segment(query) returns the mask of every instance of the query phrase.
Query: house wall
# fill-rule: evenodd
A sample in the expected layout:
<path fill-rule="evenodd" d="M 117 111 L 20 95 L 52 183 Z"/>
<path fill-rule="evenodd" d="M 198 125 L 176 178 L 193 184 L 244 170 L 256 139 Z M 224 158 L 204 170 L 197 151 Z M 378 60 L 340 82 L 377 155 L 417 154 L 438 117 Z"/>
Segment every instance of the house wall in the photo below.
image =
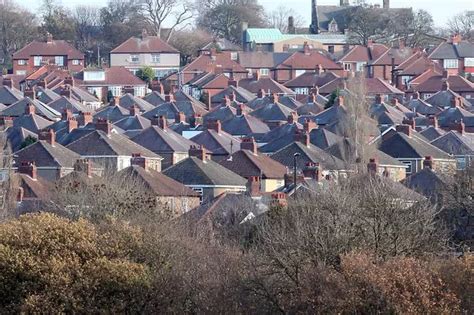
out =
<path fill-rule="evenodd" d="M 73 169 L 71 168 L 53 168 L 55 169 L 49 168 L 45 168 L 37 167 L 37 175 L 42 178 L 48 181 L 54 181 L 67 175 L 73 171 Z"/>
<path fill-rule="evenodd" d="M 139 58 L 139 62 L 131 62 L 130 59 L 131 54 L 111 53 L 110 60 L 111 66 L 122 66 L 131 69 L 139 69 L 148 66 L 152 68 L 163 69 L 167 69 L 174 68 L 178 69 L 180 65 L 180 54 L 172 53 L 160 53 L 160 62 L 155 64 L 152 60 L 152 54 L 137 54 Z"/>
<path fill-rule="evenodd" d="M 264 192 L 272 192 L 284 186 L 284 179 L 263 179 L 261 182 L 261 191 Z"/>
<path fill-rule="evenodd" d="M 384 166 L 382 166 L 382 165 L 378 167 L 378 173 L 381 177 L 383 175 L 386 170 L 388 173 L 388 177 L 393 180 L 396 181 L 400 181 L 406 178 L 406 169 L 402 167 Z"/>
<path fill-rule="evenodd" d="M 20 71 L 26 71 L 26 74 L 30 74 L 37 70 L 46 63 L 55 64 L 55 56 L 42 56 L 42 64 L 39 66 L 34 66 L 34 56 L 30 56 L 27 60 L 25 65 L 19 65 L 18 62 L 20 60 L 26 60 L 24 59 L 13 59 L 13 73 L 16 74 Z M 73 65 L 72 59 L 68 59 L 67 56 L 64 56 L 65 65 L 64 68 L 69 70 L 72 72 L 79 72 L 83 70 L 84 66 L 84 59 L 79 59 L 79 65 Z"/>
<path fill-rule="evenodd" d="M 159 196 L 156 198 L 158 205 L 158 210 L 168 210 L 172 218 L 176 218 L 186 213 L 200 205 L 200 197 L 180 196 Z"/>

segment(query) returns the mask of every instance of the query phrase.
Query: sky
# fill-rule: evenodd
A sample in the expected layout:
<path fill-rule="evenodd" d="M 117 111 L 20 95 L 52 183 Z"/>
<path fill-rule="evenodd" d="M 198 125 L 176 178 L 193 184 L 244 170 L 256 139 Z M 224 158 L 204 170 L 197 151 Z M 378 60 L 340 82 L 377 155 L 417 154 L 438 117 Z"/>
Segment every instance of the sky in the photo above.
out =
<path fill-rule="evenodd" d="M 450 17 L 463 11 L 474 10 L 474 0 L 448 0 L 444 1 L 438 0 L 390 0 L 391 7 L 411 7 L 414 9 L 424 9 L 432 14 L 436 26 L 444 26 Z M 310 7 L 311 0 L 258 0 L 268 11 L 270 11 L 282 5 L 293 9 L 306 20 L 309 26 L 311 12 Z M 78 4 L 98 6 L 102 6 L 106 4 L 108 0 L 64 0 L 60 1 L 66 6 L 73 7 Z M 35 9 L 39 7 L 42 1 L 38 0 L 16 0 L 16 2 L 30 9 Z M 340 0 L 316 0 L 319 5 L 338 5 Z M 378 4 L 382 5 L 382 0 L 367 0 L 368 3 Z"/>

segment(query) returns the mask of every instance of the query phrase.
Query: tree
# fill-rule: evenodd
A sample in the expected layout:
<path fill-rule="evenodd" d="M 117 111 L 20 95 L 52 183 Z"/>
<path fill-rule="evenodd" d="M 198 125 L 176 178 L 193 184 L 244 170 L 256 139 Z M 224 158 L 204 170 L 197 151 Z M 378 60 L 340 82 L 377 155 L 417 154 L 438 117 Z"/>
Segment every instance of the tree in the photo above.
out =
<path fill-rule="evenodd" d="M 11 67 L 11 58 L 12 54 L 37 37 L 37 29 L 38 23 L 35 15 L 26 10 L 21 8 L 11 1 L 0 2 L 0 58 L 3 70 Z"/>
<path fill-rule="evenodd" d="M 101 29 L 100 10 L 98 7 L 83 5 L 77 5 L 74 9 L 72 16 L 74 22 L 75 32 L 75 43 L 77 48 L 82 51 L 86 52 L 94 50 L 95 46 L 102 41 Z M 91 59 L 94 59 L 95 54 L 90 54 L 89 63 L 93 63 Z"/>
<path fill-rule="evenodd" d="M 289 18 L 293 16 L 293 21 L 295 29 L 303 27 L 304 23 L 304 19 L 291 8 L 283 6 L 279 6 L 278 8 L 268 14 L 268 23 L 270 27 L 277 28 L 283 33 L 289 33 L 288 26 Z"/>
<path fill-rule="evenodd" d="M 382 15 L 376 10 L 372 8 L 364 6 L 356 7 L 349 18 L 349 28 L 350 30 L 349 37 L 352 43 L 363 45 L 367 45 L 369 38 L 377 34 L 383 34 L 385 27 L 388 23 L 389 19 L 388 19 Z"/>
<path fill-rule="evenodd" d="M 242 23 L 246 22 L 250 27 L 260 27 L 265 25 L 264 8 L 255 0 L 207 0 L 200 3 L 199 14 L 197 21 L 198 26 L 208 30 L 212 35 L 225 38 L 235 43 L 240 43 L 242 39 Z"/>
<path fill-rule="evenodd" d="M 451 35 L 456 34 L 460 34 L 463 38 L 468 39 L 474 39 L 474 11 L 465 11 L 465 12 L 458 14 L 451 18 L 448 22 L 448 29 Z"/>
<path fill-rule="evenodd" d="M 150 67 L 143 67 L 137 72 L 137 76 L 144 81 L 148 83 L 149 83 L 155 78 L 155 74 L 154 70 Z"/>
<path fill-rule="evenodd" d="M 181 65 L 185 65 L 191 61 L 193 57 L 197 56 L 201 48 L 213 40 L 212 36 L 206 31 L 202 29 L 198 28 L 189 29 L 179 30 L 175 31 L 169 42 L 172 46 L 180 51 L 181 55 Z"/>
<path fill-rule="evenodd" d="M 25 148 L 30 145 L 35 143 L 36 141 L 37 143 L 37 139 L 35 137 L 28 135 L 25 139 L 21 144 L 20 148 L 22 149 Z"/>
<path fill-rule="evenodd" d="M 43 3 L 43 17 L 42 15 L 43 21 L 41 27 L 42 32 L 51 34 L 53 38 L 66 40 L 73 41 L 75 37 L 75 24 L 70 11 L 69 11 L 61 5 L 57 4 L 55 0 L 44 0 Z"/>
<path fill-rule="evenodd" d="M 165 23 L 172 20 L 167 34 L 164 38 L 168 43 L 174 31 L 178 27 L 182 27 L 187 25 L 189 20 L 193 17 L 194 8 L 192 4 L 189 0 L 142 0 L 141 12 L 146 22 L 150 25 L 154 35 L 160 37 L 162 36 L 162 31 Z"/>

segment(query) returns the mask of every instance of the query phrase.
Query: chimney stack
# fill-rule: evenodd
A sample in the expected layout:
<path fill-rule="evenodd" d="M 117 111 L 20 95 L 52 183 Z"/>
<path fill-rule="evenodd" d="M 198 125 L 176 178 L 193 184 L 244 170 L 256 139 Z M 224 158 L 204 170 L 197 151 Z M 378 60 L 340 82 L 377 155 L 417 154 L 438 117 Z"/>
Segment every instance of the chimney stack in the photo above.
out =
<path fill-rule="evenodd" d="M 245 105 L 241 104 L 238 104 L 237 106 L 236 115 L 238 116 L 242 116 L 243 114 L 243 106 Z"/>
<path fill-rule="evenodd" d="M 190 120 L 190 125 L 192 128 L 196 128 L 201 125 L 202 125 L 203 121 L 202 116 L 199 114 L 194 114 L 192 118 Z"/>
<path fill-rule="evenodd" d="M 73 130 L 78 128 L 78 124 L 77 120 L 73 117 L 69 117 L 68 119 L 67 117 L 67 123 L 68 133 L 72 132 Z"/>
<path fill-rule="evenodd" d="M 252 176 L 248 178 L 247 189 L 251 197 L 252 196 L 259 196 L 261 192 L 260 177 L 256 176 Z"/>
<path fill-rule="evenodd" d="M 111 105 L 115 106 L 119 106 L 120 104 L 120 98 L 119 96 L 115 96 L 111 101 Z"/>
<path fill-rule="evenodd" d="M 456 123 L 454 127 L 455 127 L 455 130 L 461 134 L 464 134 L 465 132 L 465 125 L 462 119 L 461 118 L 460 122 Z"/>
<path fill-rule="evenodd" d="M 80 126 L 84 126 L 88 124 L 92 123 L 93 119 L 92 114 L 91 112 L 82 112 L 82 111 L 79 113 L 78 122 Z"/>
<path fill-rule="evenodd" d="M 308 43 L 306 42 L 304 42 L 303 46 L 303 50 L 304 54 L 309 55 L 310 53 L 310 47 Z"/>
<path fill-rule="evenodd" d="M 141 153 L 132 153 L 131 164 L 132 165 L 139 166 L 146 170 L 148 170 L 148 162 L 147 158 L 142 156 Z"/>
<path fill-rule="evenodd" d="M 376 175 L 378 171 L 378 164 L 375 158 L 371 158 L 370 157 L 369 162 L 367 165 L 367 170 L 370 175 Z"/>
<path fill-rule="evenodd" d="M 175 100 L 173 94 L 170 93 L 170 94 L 165 95 L 165 102 L 175 102 Z"/>
<path fill-rule="evenodd" d="M 244 137 L 240 145 L 240 149 L 243 150 L 247 150 L 251 151 L 254 155 L 257 155 L 258 151 L 257 147 L 257 143 L 256 143 L 254 138 L 252 137 Z"/>
<path fill-rule="evenodd" d="M 423 162 L 423 168 L 426 168 L 433 169 L 433 160 L 432 156 L 426 156 Z"/>
<path fill-rule="evenodd" d="M 46 36 L 47 36 L 47 43 L 49 44 L 53 43 L 53 38 L 52 34 L 48 32 Z"/>
<path fill-rule="evenodd" d="M 27 175 L 34 180 L 38 179 L 37 178 L 37 168 L 34 161 L 21 161 L 20 164 L 19 168 L 18 166 L 18 171 L 20 174 L 24 174 Z"/>
<path fill-rule="evenodd" d="M 451 101 L 451 106 L 452 108 L 461 107 L 462 103 L 462 101 L 460 97 L 458 96 L 454 96 Z"/>
<path fill-rule="evenodd" d="M 70 109 L 65 108 L 64 111 L 63 110 L 61 117 L 62 115 L 61 120 L 67 121 L 68 119 L 73 117 L 72 112 Z"/>
<path fill-rule="evenodd" d="M 438 118 L 435 116 L 430 116 L 429 115 L 428 120 L 429 125 L 434 126 L 432 127 L 437 128 L 439 127 L 438 122 Z"/>
<path fill-rule="evenodd" d="M 175 123 L 185 123 L 186 119 L 186 117 L 184 113 L 185 112 L 178 112 L 175 116 Z"/>
<path fill-rule="evenodd" d="M 321 64 L 317 64 L 319 65 L 316 65 L 315 69 L 315 73 L 318 75 L 320 75 L 324 72 L 323 68 Z"/>
<path fill-rule="evenodd" d="M 288 124 L 292 124 L 296 123 L 298 119 L 298 115 L 297 112 L 291 112 L 289 116 L 287 118 L 287 122 Z"/>
<path fill-rule="evenodd" d="M 205 162 L 207 159 L 208 161 L 208 153 L 206 149 L 202 146 L 198 145 L 198 146 L 191 145 L 193 146 L 190 146 L 189 155 L 191 157 L 196 157 L 202 161 Z"/>
<path fill-rule="evenodd" d="M 3 126 L 5 130 L 6 129 L 12 127 L 13 127 L 13 118 L 8 116 L 4 116 L 0 117 L 0 126 Z"/>
<path fill-rule="evenodd" d="M 321 168 L 319 163 L 308 162 L 303 170 L 304 179 L 305 178 L 310 178 L 315 180 L 319 182 L 323 179 Z"/>
<path fill-rule="evenodd" d="M 220 134 L 221 130 L 221 122 L 218 120 L 209 120 L 207 124 L 207 129 L 209 130 L 213 130 Z"/>
<path fill-rule="evenodd" d="M 140 114 L 140 108 L 135 104 L 134 104 L 130 107 L 129 111 L 129 115 L 132 116 L 136 116 Z"/>
<path fill-rule="evenodd" d="M 71 86 L 69 85 L 64 85 L 64 86 L 61 90 L 61 96 L 63 96 L 69 99 L 70 99 L 72 95 Z"/>
<path fill-rule="evenodd" d="M 148 36 L 147 31 L 145 28 L 143 28 L 141 34 L 141 36 L 142 40 L 146 38 Z"/>
<path fill-rule="evenodd" d="M 24 97 L 27 97 L 31 99 L 31 100 L 35 100 L 36 98 L 35 87 L 30 87 L 32 88 L 26 88 L 24 92 Z"/>
<path fill-rule="evenodd" d="M 39 140 L 44 140 L 48 142 L 51 146 L 55 146 L 55 133 L 53 129 L 49 129 L 48 131 L 41 131 L 38 136 L 39 136 Z"/>
<path fill-rule="evenodd" d="M 274 104 L 279 102 L 279 97 L 277 93 L 272 93 L 271 96 L 271 103 L 273 103 Z"/>
<path fill-rule="evenodd" d="M 397 125 L 396 127 L 396 131 L 400 133 L 403 133 L 408 136 L 411 137 L 412 129 L 413 128 L 409 125 L 401 124 L 403 125 Z"/>
<path fill-rule="evenodd" d="M 158 127 L 164 130 L 167 128 L 167 121 L 166 116 L 162 115 L 158 118 Z"/>
<path fill-rule="evenodd" d="M 388 9 L 390 8 L 390 4 L 389 0 L 383 0 L 383 9 Z"/>
<path fill-rule="evenodd" d="M 4 78 L 2 83 L 3 85 L 4 86 L 8 86 L 6 87 L 12 88 L 13 84 L 12 79 L 10 78 Z"/>
<path fill-rule="evenodd" d="M 31 115 L 35 114 L 35 107 L 32 103 L 28 103 L 25 108 L 25 114 L 27 115 Z"/>
<path fill-rule="evenodd" d="M 338 106 L 343 106 L 344 104 L 344 96 L 340 95 L 342 96 L 338 96 L 338 98 L 337 102 L 336 102 Z"/>
<path fill-rule="evenodd" d="M 309 119 L 306 119 L 303 125 L 303 129 L 305 132 L 310 133 L 310 132 L 318 127 L 316 122 L 313 121 Z"/>
<path fill-rule="evenodd" d="M 65 85 L 69 85 L 71 87 L 75 86 L 74 85 L 74 78 L 71 76 L 69 76 L 64 79 L 64 83 Z"/>
<path fill-rule="evenodd" d="M 260 89 L 257 93 L 257 97 L 260 98 L 264 98 L 266 95 L 265 91 L 262 89 Z"/>
<path fill-rule="evenodd" d="M 294 23 L 294 18 L 293 16 L 289 16 L 288 19 L 288 34 L 296 34 L 296 29 Z"/>
<path fill-rule="evenodd" d="M 104 118 L 99 118 L 96 123 L 95 126 L 96 130 L 100 130 L 110 136 L 111 132 L 112 127 L 110 121 Z"/>
<path fill-rule="evenodd" d="M 274 207 L 286 207 L 288 204 L 287 197 L 285 193 L 279 192 L 271 195 L 272 197 L 271 206 Z"/>
<path fill-rule="evenodd" d="M 88 159 L 78 159 L 74 164 L 74 171 L 78 172 L 85 173 L 87 177 L 91 178 L 92 176 L 92 162 Z"/>
<path fill-rule="evenodd" d="M 462 36 L 460 34 L 456 34 L 454 35 L 453 35 L 451 40 L 453 44 L 454 45 L 458 45 L 462 40 Z"/>

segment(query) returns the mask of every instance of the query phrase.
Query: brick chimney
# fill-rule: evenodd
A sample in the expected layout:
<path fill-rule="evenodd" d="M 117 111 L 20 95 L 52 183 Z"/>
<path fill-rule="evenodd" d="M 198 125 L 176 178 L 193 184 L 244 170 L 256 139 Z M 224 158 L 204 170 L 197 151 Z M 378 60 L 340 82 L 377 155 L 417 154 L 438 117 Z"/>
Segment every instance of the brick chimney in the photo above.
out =
<path fill-rule="evenodd" d="M 24 174 L 35 180 L 37 179 L 37 168 L 34 161 L 21 161 L 19 167 L 18 166 L 18 171 L 20 174 Z"/>
<path fill-rule="evenodd" d="M 231 101 L 228 95 L 225 95 L 224 98 L 224 104 L 226 107 L 230 107 L 231 105 Z"/>
<path fill-rule="evenodd" d="M 460 34 L 456 34 L 451 37 L 451 41 L 453 45 L 458 45 L 462 40 L 462 36 Z"/>
<path fill-rule="evenodd" d="M 99 118 L 96 123 L 95 126 L 96 130 L 99 130 L 109 135 L 111 134 L 112 125 L 111 125 L 110 121 L 104 118 Z"/>
<path fill-rule="evenodd" d="M 287 122 L 288 124 L 292 124 L 296 123 L 298 119 L 298 115 L 297 112 L 291 112 L 289 116 L 287 118 Z"/>
<path fill-rule="evenodd" d="M 438 128 L 439 126 L 438 122 L 438 118 L 435 116 L 430 116 L 429 115 L 428 120 L 429 125 L 435 127 L 433 128 Z"/>
<path fill-rule="evenodd" d="M 8 116 L 4 116 L 0 117 L 0 126 L 3 126 L 5 130 L 6 129 L 12 127 L 13 127 L 13 118 Z"/>
<path fill-rule="evenodd" d="M 190 120 L 190 126 L 193 128 L 195 128 L 203 124 L 203 120 L 201 115 L 199 114 L 194 114 L 192 118 Z"/>
<path fill-rule="evenodd" d="M 272 197 L 271 206 L 274 207 L 286 207 L 288 204 L 287 197 L 285 193 L 279 192 L 271 195 Z"/>
<path fill-rule="evenodd" d="M 50 144 L 50 145 L 55 146 L 55 133 L 53 129 L 49 129 L 48 131 L 41 131 L 38 136 L 39 136 L 39 140 L 44 140 Z"/>
<path fill-rule="evenodd" d="M 133 104 L 129 109 L 129 115 L 132 116 L 138 116 L 140 113 L 140 108 L 135 104 Z"/>
<path fill-rule="evenodd" d="M 221 130 L 221 122 L 218 120 L 209 120 L 207 124 L 207 129 L 209 130 L 213 130 L 220 134 Z"/>
<path fill-rule="evenodd" d="M 369 162 L 367 165 L 367 170 L 370 175 L 376 175 L 378 172 L 378 164 L 375 158 L 371 158 L 370 157 Z"/>
<path fill-rule="evenodd" d="M 115 106 L 119 106 L 120 104 L 120 98 L 119 96 L 116 96 L 111 100 L 111 104 L 109 105 Z"/>
<path fill-rule="evenodd" d="M 442 85 L 441 90 L 446 91 L 450 89 L 450 85 L 448 81 L 447 80 L 443 80 L 443 81 Z"/>
<path fill-rule="evenodd" d="M 321 64 L 317 64 L 319 65 L 316 65 L 315 69 L 315 73 L 318 75 L 320 75 L 324 72 L 323 68 Z"/>
<path fill-rule="evenodd" d="M 148 170 L 148 162 L 147 158 L 142 156 L 141 153 L 132 153 L 131 164 L 132 165 L 139 166 L 146 170 Z"/>
<path fill-rule="evenodd" d="M 423 168 L 426 168 L 433 169 L 433 160 L 432 156 L 426 156 L 423 162 Z"/>
<path fill-rule="evenodd" d="M 323 179 L 322 171 L 319 163 L 308 162 L 303 170 L 303 174 L 304 178 L 310 178 L 315 180 L 319 182 Z"/>
<path fill-rule="evenodd" d="M 248 178 L 247 189 L 251 197 L 252 196 L 259 196 L 261 193 L 260 177 L 256 176 L 252 176 Z"/>
<path fill-rule="evenodd" d="M 159 126 L 159 118 L 160 116 L 156 114 L 151 118 L 151 125 L 154 126 Z"/>
<path fill-rule="evenodd" d="M 313 129 L 317 129 L 318 126 L 317 123 L 309 119 L 306 119 L 303 125 L 303 130 L 308 133 L 310 133 Z"/>
<path fill-rule="evenodd" d="M 189 155 L 191 157 L 196 157 L 204 162 L 209 159 L 208 153 L 206 149 L 202 146 L 198 145 L 198 146 L 191 145 L 193 146 L 190 146 Z"/>
<path fill-rule="evenodd" d="M 237 102 L 237 97 L 234 91 L 231 91 L 233 92 L 229 94 L 229 98 L 231 102 Z"/>
<path fill-rule="evenodd" d="M 35 114 L 35 107 L 32 103 L 28 103 L 25 108 L 25 114 L 27 115 L 31 115 Z"/>
<path fill-rule="evenodd" d="M 78 172 L 85 173 L 87 177 L 91 178 L 92 176 L 92 162 L 88 159 L 78 159 L 74 164 L 74 171 Z"/>
<path fill-rule="evenodd" d="M 271 96 L 271 103 L 273 103 L 274 104 L 279 102 L 279 97 L 277 93 L 272 93 Z"/>
<path fill-rule="evenodd" d="M 420 99 L 420 95 L 419 91 L 416 91 L 413 95 L 413 99 L 416 99 L 414 100 L 419 99 Z"/>
<path fill-rule="evenodd" d="M 344 96 L 338 96 L 338 101 L 337 99 L 336 105 L 340 106 L 344 106 Z"/>
<path fill-rule="evenodd" d="M 90 123 L 92 123 L 93 119 L 92 114 L 91 112 L 82 112 L 82 110 L 79 114 L 78 118 L 78 122 L 80 126 L 84 126 Z"/>
<path fill-rule="evenodd" d="M 408 119 L 407 118 L 403 120 L 402 124 L 408 125 L 410 126 L 412 130 L 416 130 L 416 122 L 414 117 L 412 117 Z"/>
<path fill-rule="evenodd" d="M 369 48 L 373 48 L 374 41 L 372 39 L 368 39 L 367 42 L 367 47 Z"/>
<path fill-rule="evenodd" d="M 396 127 L 396 131 L 400 133 L 403 133 L 408 136 L 411 137 L 412 133 L 412 127 L 409 125 L 401 124 L 403 125 L 397 125 Z"/>
<path fill-rule="evenodd" d="M 257 93 L 257 97 L 260 98 L 264 98 L 266 95 L 265 91 L 262 89 L 260 89 Z"/>
<path fill-rule="evenodd" d="M 71 86 L 69 85 L 64 85 L 63 90 L 62 88 L 60 95 L 70 99 L 72 95 Z"/>
<path fill-rule="evenodd" d="M 27 97 L 31 99 L 31 100 L 35 100 L 36 98 L 35 88 L 33 87 L 31 88 L 26 88 L 24 92 L 24 97 Z"/>
<path fill-rule="evenodd" d="M 461 121 L 456 123 L 454 126 L 455 130 L 461 134 L 464 134 L 465 132 L 465 125 L 462 119 L 461 120 Z"/>
<path fill-rule="evenodd" d="M 62 111 L 61 120 L 67 121 L 68 119 L 73 117 L 72 112 L 70 109 L 65 108 L 63 112 Z"/>
<path fill-rule="evenodd" d="M 5 86 L 11 88 L 12 88 L 13 84 L 12 79 L 10 78 L 4 78 L 2 83 L 4 87 Z"/>
<path fill-rule="evenodd" d="M 375 99 L 375 104 L 382 104 L 382 95 L 380 94 L 376 94 Z"/>
<path fill-rule="evenodd" d="M 309 55 L 310 53 L 310 45 L 309 47 L 308 42 L 304 42 L 303 46 L 303 50 L 304 54 Z"/>
<path fill-rule="evenodd" d="M 175 102 L 175 98 L 174 98 L 173 94 L 170 93 L 170 94 L 165 95 L 165 102 Z"/>
<path fill-rule="evenodd" d="M 451 101 L 451 107 L 454 108 L 461 107 L 462 101 L 460 97 L 458 96 L 454 96 Z"/>
<path fill-rule="evenodd" d="M 298 131 L 296 134 L 296 135 L 299 139 L 300 142 L 307 147 L 309 147 L 310 143 L 310 134 L 308 132 L 304 131 L 300 132 Z"/>
<path fill-rule="evenodd" d="M 46 39 L 48 44 L 54 43 L 53 42 L 53 38 L 52 34 L 48 32 L 46 35 L 47 38 Z"/>
<path fill-rule="evenodd" d="M 257 155 L 258 151 L 257 147 L 257 143 L 256 143 L 254 138 L 252 137 L 246 137 L 242 138 L 242 141 L 240 145 L 240 149 L 243 150 L 247 150 L 251 151 L 254 155 Z"/>
<path fill-rule="evenodd" d="M 383 9 L 389 9 L 390 7 L 390 1 L 388 0 L 383 0 Z"/>
<path fill-rule="evenodd" d="M 241 104 L 239 104 L 237 105 L 236 114 L 238 116 L 242 116 L 243 114 L 243 106 L 245 105 Z"/>
<path fill-rule="evenodd" d="M 396 107 L 400 106 L 399 100 L 395 97 L 391 99 L 391 102 L 392 106 Z"/>
<path fill-rule="evenodd" d="M 75 83 L 75 81 L 73 77 L 71 76 L 66 77 L 64 80 L 64 84 L 66 85 L 70 85 L 68 86 L 73 87 Z"/>
<path fill-rule="evenodd" d="M 186 119 L 186 117 L 184 113 L 185 112 L 178 112 L 175 116 L 175 123 L 185 123 Z"/>
<path fill-rule="evenodd" d="M 144 39 L 148 36 L 147 31 L 145 28 L 143 28 L 141 34 L 141 38 Z"/>
<path fill-rule="evenodd" d="M 68 133 L 72 132 L 73 130 L 78 128 L 78 124 L 77 120 L 73 117 L 69 117 L 68 119 L 67 117 L 67 123 Z"/>
<path fill-rule="evenodd" d="M 167 120 L 166 116 L 162 115 L 158 118 L 158 127 L 164 130 L 167 128 Z"/>

